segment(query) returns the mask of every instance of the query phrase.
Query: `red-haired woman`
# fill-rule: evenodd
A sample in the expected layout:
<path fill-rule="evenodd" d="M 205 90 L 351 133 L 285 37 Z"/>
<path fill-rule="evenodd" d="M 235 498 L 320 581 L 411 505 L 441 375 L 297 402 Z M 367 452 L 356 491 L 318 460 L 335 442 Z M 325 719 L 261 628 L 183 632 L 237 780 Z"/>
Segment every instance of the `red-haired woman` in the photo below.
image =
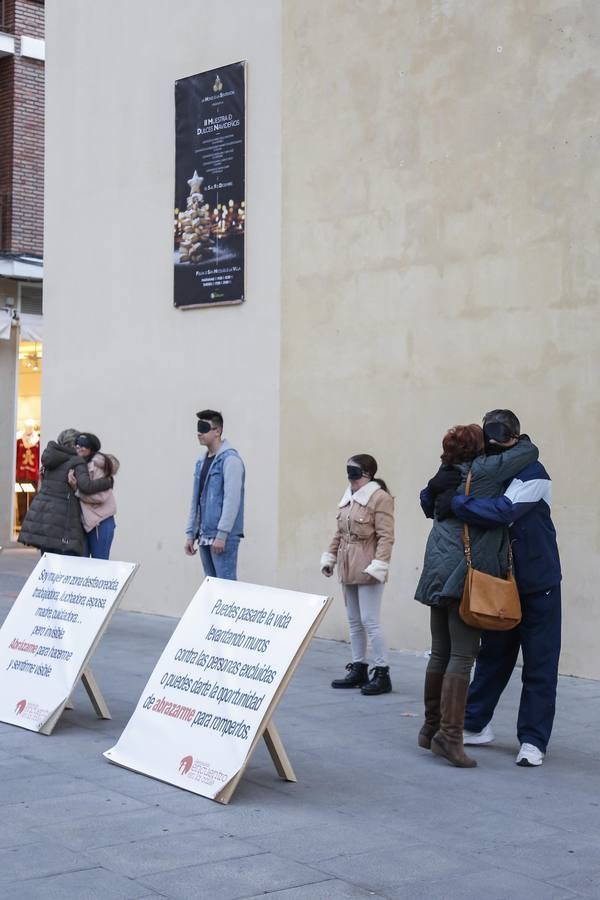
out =
<path fill-rule="evenodd" d="M 464 754 L 463 741 L 464 713 L 472 666 L 479 650 L 480 632 L 464 623 L 458 614 L 467 570 L 463 540 L 463 524 L 450 513 L 450 499 L 455 492 L 464 493 L 467 474 L 471 470 L 470 496 L 494 497 L 502 495 L 505 483 L 527 465 L 538 459 L 538 449 L 523 435 L 515 446 L 499 454 L 485 456 L 483 430 L 478 424 L 452 427 L 444 436 L 442 443 L 441 467 L 421 493 L 421 505 L 426 516 L 434 520 L 426 547 L 423 567 L 415 596 L 418 601 L 430 607 L 431 655 L 426 671 L 424 691 L 425 721 L 418 738 L 419 746 L 433 751 L 457 767 L 474 767 L 478 763 Z M 498 577 L 505 577 L 508 567 L 509 534 L 505 528 L 482 529 L 470 526 L 471 550 L 474 568 Z"/>

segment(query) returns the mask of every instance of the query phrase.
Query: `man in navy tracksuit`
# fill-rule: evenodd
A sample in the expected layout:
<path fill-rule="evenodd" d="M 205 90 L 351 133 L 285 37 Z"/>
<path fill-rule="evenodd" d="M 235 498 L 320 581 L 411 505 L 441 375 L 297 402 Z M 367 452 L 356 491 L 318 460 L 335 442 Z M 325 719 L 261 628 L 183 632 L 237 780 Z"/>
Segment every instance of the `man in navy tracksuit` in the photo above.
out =
<path fill-rule="evenodd" d="M 515 762 L 521 766 L 538 766 L 542 764 L 553 725 L 561 638 L 561 570 L 555 530 L 550 516 L 552 487 L 550 477 L 539 460 L 523 469 L 506 487 L 504 495 L 495 499 L 479 499 L 459 494 L 452 499 L 452 511 L 458 518 L 480 527 L 509 526 L 516 579 L 522 604 L 522 622 L 511 631 L 483 632 L 480 652 L 469 692 L 465 716 L 465 744 L 483 744 L 492 742 L 494 736 L 489 724 L 501 695 L 511 676 L 520 648 L 523 656 L 522 689 L 516 732 L 522 746 Z M 495 410 L 485 415 L 483 422 L 487 453 L 500 452 L 517 442 L 520 432 L 520 422 L 510 410 Z"/>

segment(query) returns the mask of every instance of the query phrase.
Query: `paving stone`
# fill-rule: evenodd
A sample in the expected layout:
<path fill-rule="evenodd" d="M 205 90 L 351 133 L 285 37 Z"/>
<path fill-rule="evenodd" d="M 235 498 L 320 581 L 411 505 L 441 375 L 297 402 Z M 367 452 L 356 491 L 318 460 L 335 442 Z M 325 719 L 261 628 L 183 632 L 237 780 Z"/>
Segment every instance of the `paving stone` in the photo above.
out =
<path fill-rule="evenodd" d="M 407 881 L 425 877 L 431 880 L 447 876 L 476 872 L 486 868 L 486 864 L 479 862 L 461 849 L 461 852 L 441 851 L 438 847 L 415 842 L 411 845 L 399 844 L 392 853 L 387 847 L 381 850 L 350 854 L 319 862 L 319 869 L 368 889 L 378 891 L 387 896 L 391 888 Z"/>
<path fill-rule="evenodd" d="M 38 842 L 39 836 L 27 830 L 27 827 L 22 827 L 15 822 L 12 817 L 8 816 L 5 811 L 6 807 L 2 811 L 2 816 L 0 819 L 0 848 L 7 849 L 18 847 Z"/>
<path fill-rule="evenodd" d="M 600 867 L 593 868 L 556 879 L 551 879 L 551 883 L 561 889 L 567 889 L 576 893 L 577 896 L 588 898 L 600 899 Z"/>
<path fill-rule="evenodd" d="M 38 826 L 43 823 L 52 823 L 67 820 L 71 821 L 82 818 L 109 816 L 125 810 L 148 809 L 147 805 L 121 794 L 108 790 L 98 790 L 64 796 L 3 806 L 3 816 L 23 828 Z"/>
<path fill-rule="evenodd" d="M 525 840 L 525 835 L 520 843 L 511 846 L 497 844 L 481 850 L 472 850 L 471 855 L 484 863 L 504 868 L 546 881 L 554 880 L 558 877 L 577 873 L 589 869 L 591 863 L 597 864 L 600 857 L 600 836 L 593 838 L 566 831 L 558 836 L 548 837 L 541 840 Z"/>
<path fill-rule="evenodd" d="M 43 841 L 38 838 L 37 842 L 17 847 L 0 850 L 0 885 L 28 878 L 34 874 L 40 876 L 50 875 L 80 869 L 86 865 L 82 863 L 79 855 L 59 844 L 48 841 Z"/>
<path fill-rule="evenodd" d="M 393 849 L 402 838 L 409 839 L 411 827 L 409 823 L 399 824 L 403 834 L 399 835 L 398 831 L 344 817 L 338 824 L 316 829 L 312 826 L 290 830 L 286 830 L 263 836 L 248 837 L 247 841 L 263 850 L 304 863 L 315 863 L 345 855 L 354 850 L 367 851 L 387 846 Z"/>
<path fill-rule="evenodd" d="M 47 840 L 55 841 L 70 849 L 82 851 L 91 848 L 113 845 L 169 833 L 183 834 L 204 827 L 193 817 L 178 817 L 165 815 L 160 809 L 148 807 L 131 811 L 116 813 L 110 816 L 93 816 L 65 822 L 49 823 L 31 830 Z"/>
<path fill-rule="evenodd" d="M 222 805 L 216 802 L 176 787 L 163 785 L 170 788 L 157 794 L 151 794 L 143 795 L 144 802 L 149 805 L 155 805 L 167 813 L 185 816 L 191 815 L 196 816 L 206 816 L 217 813 L 223 809 Z"/>
<path fill-rule="evenodd" d="M 86 858 L 110 870 L 133 878 L 189 866 L 192 859 L 195 864 L 243 857 L 255 854 L 260 851 L 249 843 L 205 829 L 182 834 L 165 834 L 155 838 L 112 845 L 107 847 L 86 850 Z"/>
<path fill-rule="evenodd" d="M 500 869 L 487 869 L 485 871 L 464 875 L 446 877 L 441 880 L 411 880 L 401 885 L 389 888 L 385 895 L 391 900 L 484 900 L 540 900 L 575 900 L 577 895 L 573 892 L 528 878 L 526 876 Z"/>
<path fill-rule="evenodd" d="M 35 878 L 24 882 L 14 883 L 5 889 L 15 891 L 5 896 L 8 898 L 22 900 L 140 900 L 144 898 L 160 896 L 148 892 L 148 888 L 101 868 L 90 869 L 43 878 Z"/>
<path fill-rule="evenodd" d="M 324 876 L 314 869 L 265 853 L 253 856 L 189 867 L 139 879 L 143 883 L 174 900 L 196 900 L 200 897 L 215 898 L 222 900 L 236 900 L 258 893 L 267 893 L 289 887 L 312 884 L 323 880 Z"/>
<path fill-rule="evenodd" d="M 267 900 L 386 900 L 383 896 L 336 879 L 331 879 L 325 881 L 293 888 L 268 893 Z M 254 895 L 243 900 L 265 900 L 265 893 Z"/>
<path fill-rule="evenodd" d="M 24 801 L 63 796 L 67 794 L 75 794 L 87 791 L 92 791 L 97 787 L 93 783 L 78 779 L 72 779 L 67 775 L 54 772 L 25 778 L 6 778 L 0 781 L 0 803 L 5 804 L 18 803 Z M 18 773 L 18 762 L 16 768 Z"/>

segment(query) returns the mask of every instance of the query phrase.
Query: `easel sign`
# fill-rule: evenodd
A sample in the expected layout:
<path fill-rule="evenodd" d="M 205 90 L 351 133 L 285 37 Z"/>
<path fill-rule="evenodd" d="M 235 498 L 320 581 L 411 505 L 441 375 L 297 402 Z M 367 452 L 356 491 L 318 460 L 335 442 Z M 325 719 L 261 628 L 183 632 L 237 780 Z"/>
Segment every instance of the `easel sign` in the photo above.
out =
<path fill-rule="evenodd" d="M 110 718 L 110 714 L 88 664 L 137 567 L 136 563 L 116 562 L 46 553 L 41 558 L 19 594 L 0 629 L 0 721 L 49 735 L 65 708 L 70 708 L 70 696 L 80 677 L 99 718 Z"/>
<path fill-rule="evenodd" d="M 272 714 L 331 602 L 331 598 L 268 587 L 207 577 L 194 597 L 163 652 L 118 743 L 104 754 L 110 761 L 222 803 L 228 803 L 260 738 L 264 738 L 279 775 L 289 781 L 297 780 L 272 720 Z"/>

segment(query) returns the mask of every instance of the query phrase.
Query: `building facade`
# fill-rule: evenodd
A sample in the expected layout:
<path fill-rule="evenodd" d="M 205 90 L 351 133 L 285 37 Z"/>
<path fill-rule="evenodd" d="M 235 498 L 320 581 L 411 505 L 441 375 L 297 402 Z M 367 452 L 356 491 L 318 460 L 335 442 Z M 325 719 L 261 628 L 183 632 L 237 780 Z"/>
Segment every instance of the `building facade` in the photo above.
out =
<path fill-rule="evenodd" d="M 35 491 L 37 479 L 33 477 L 33 468 L 37 468 L 39 433 L 41 421 L 41 370 L 43 350 L 42 317 L 44 189 L 44 0 L 0 0 L 0 420 L 2 424 L 0 439 L 0 546 L 16 540 L 21 520 Z"/>
<path fill-rule="evenodd" d="M 207 405 L 223 410 L 226 434 L 247 464 L 247 520 L 239 571 L 242 580 L 339 595 L 320 634 L 344 638 L 345 620 L 338 589 L 319 575 L 319 558 L 334 528 L 336 504 L 344 488 L 346 458 L 357 452 L 372 452 L 396 499 L 396 543 L 385 601 L 385 625 L 391 646 L 421 652 L 428 647 L 428 613 L 413 600 L 428 528 L 418 506 L 418 491 L 438 466 L 442 434 L 453 424 L 476 421 L 491 407 L 512 407 L 535 442 L 554 480 L 554 510 L 564 568 L 565 627 L 562 672 L 600 677 L 595 638 L 600 620 L 594 592 L 600 576 L 599 488 L 588 470 L 599 436 L 597 406 L 600 262 L 593 248 L 600 169 L 597 162 L 598 10 L 586 2 L 484 3 L 485 8 L 435 0 L 265 0 L 259 4 L 181 0 L 166 11 L 160 0 L 75 5 L 47 3 L 48 72 L 45 267 L 44 441 L 68 425 L 93 430 L 122 461 L 116 487 L 119 510 L 113 556 L 143 564 L 126 600 L 130 608 L 177 615 L 186 607 L 201 577 L 198 560 L 183 556 L 184 532 L 196 454 L 195 411 Z M 173 309 L 172 215 L 174 159 L 174 85 L 175 79 L 241 60 L 248 61 L 246 299 L 242 306 L 188 310 Z"/>

